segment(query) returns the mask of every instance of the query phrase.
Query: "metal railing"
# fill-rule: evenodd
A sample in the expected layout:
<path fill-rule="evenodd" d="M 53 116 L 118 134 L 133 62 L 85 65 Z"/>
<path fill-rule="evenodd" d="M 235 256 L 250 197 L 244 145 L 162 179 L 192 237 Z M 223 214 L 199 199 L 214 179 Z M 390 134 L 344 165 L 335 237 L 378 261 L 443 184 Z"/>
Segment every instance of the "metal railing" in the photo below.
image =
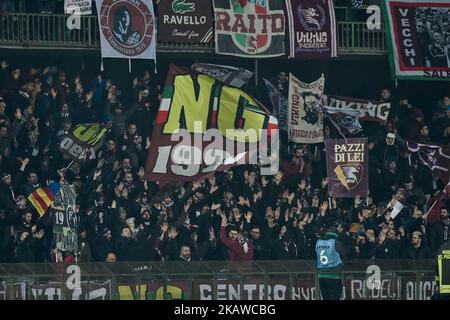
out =
<path fill-rule="evenodd" d="M 66 270 L 63 264 L 0 264 L 0 300 L 65 300 L 80 299 L 137 300 L 166 299 L 225 300 L 315 300 L 320 299 L 316 265 L 315 261 L 297 260 L 288 261 L 256 261 L 245 263 L 231 263 L 224 261 L 192 262 L 168 262 L 164 263 L 150 262 L 91 263 L 79 264 Z M 438 289 L 434 281 L 433 260 L 356 260 L 345 265 L 343 269 L 343 299 L 357 300 L 362 299 L 424 300 L 431 299 Z M 374 266 L 379 268 L 379 286 L 371 280 L 377 280 L 373 275 Z M 74 272 L 79 272 L 80 283 L 74 283 Z M 372 271 L 368 272 L 369 265 Z"/>
<path fill-rule="evenodd" d="M 0 45 L 4 47 L 17 48 L 87 49 L 98 50 L 100 45 L 98 24 L 96 16 L 81 16 L 80 29 L 69 30 L 66 25 L 67 15 L 43 14 L 15 13 L 7 13 L 0 17 Z M 384 28 L 382 27 L 378 30 L 369 30 L 364 22 L 338 22 L 339 54 L 368 54 L 377 55 L 386 53 L 386 44 Z M 189 52 L 214 53 L 214 43 L 198 44 L 158 42 L 157 50 L 161 52 Z"/>

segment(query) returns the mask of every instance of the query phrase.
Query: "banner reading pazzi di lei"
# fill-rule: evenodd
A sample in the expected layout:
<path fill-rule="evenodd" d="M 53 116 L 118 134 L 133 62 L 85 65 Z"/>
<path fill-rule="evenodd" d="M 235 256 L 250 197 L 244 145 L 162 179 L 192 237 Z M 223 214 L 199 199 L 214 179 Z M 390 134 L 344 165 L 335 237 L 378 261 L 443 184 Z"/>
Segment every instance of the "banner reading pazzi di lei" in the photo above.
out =
<path fill-rule="evenodd" d="M 337 26 L 334 7 L 333 0 L 290 0 L 286 1 L 289 29 L 290 57 L 302 59 L 320 58 L 324 59 L 332 57 L 337 57 Z"/>
<path fill-rule="evenodd" d="M 325 139 L 327 162 L 327 166 L 328 188 L 331 196 L 338 198 L 350 198 L 359 195 L 365 198 L 368 194 L 368 138 L 350 138 L 348 139 Z"/>
<path fill-rule="evenodd" d="M 215 19 L 215 39 L 216 53 L 245 57 L 270 57 L 285 55 L 285 28 L 284 0 L 213 0 Z"/>
<path fill-rule="evenodd" d="M 230 167 L 242 164 L 257 163 L 255 159 L 265 159 L 270 146 L 272 149 L 272 141 L 278 142 L 277 119 L 270 115 L 264 106 L 242 90 L 225 84 L 210 76 L 187 68 L 171 65 L 167 77 L 158 113 L 155 122 L 146 167 L 146 180 L 167 182 L 174 181 L 194 181 L 205 178 L 219 170 L 225 170 Z M 275 174 L 278 169 L 277 163 L 263 161 L 271 167 L 266 171 L 261 170 L 261 174 Z M 273 154 L 277 154 L 277 150 L 273 150 Z"/>
<path fill-rule="evenodd" d="M 213 36 L 212 11 L 212 6 L 210 1 L 198 0 L 157 0 L 159 19 L 158 37 L 159 41 L 165 41 L 183 43 L 206 43 L 211 41 Z"/>
<path fill-rule="evenodd" d="M 450 1 L 446 0 L 384 0 L 384 6 L 387 36 L 387 41 L 389 45 L 390 53 L 391 70 L 394 77 L 401 79 L 434 80 L 450 80 Z"/>
<path fill-rule="evenodd" d="M 137 58 L 144 59 L 155 59 L 156 53 L 156 44 L 155 19 L 152 0 L 96 0 L 98 16 L 102 57 L 122 58 L 133 59 Z"/>

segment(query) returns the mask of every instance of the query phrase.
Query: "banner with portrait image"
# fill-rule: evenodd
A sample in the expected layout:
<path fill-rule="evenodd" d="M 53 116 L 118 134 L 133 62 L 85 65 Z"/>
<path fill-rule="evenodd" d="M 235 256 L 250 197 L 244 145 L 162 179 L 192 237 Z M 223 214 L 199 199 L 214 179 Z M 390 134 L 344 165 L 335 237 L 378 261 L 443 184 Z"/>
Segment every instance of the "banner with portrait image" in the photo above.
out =
<path fill-rule="evenodd" d="M 214 13 L 215 17 L 215 39 L 216 53 L 221 54 L 225 54 L 243 57 L 271 57 L 280 56 L 285 54 L 285 28 L 284 0 L 213 0 Z"/>
<path fill-rule="evenodd" d="M 290 50 L 289 57 L 303 59 L 319 58 L 324 59 L 332 57 L 337 57 L 337 26 L 334 7 L 333 0 L 291 0 L 286 2 L 289 31 L 289 36 Z"/>
<path fill-rule="evenodd" d="M 321 102 L 324 90 L 325 78 L 323 75 L 317 80 L 311 83 L 303 83 L 290 73 L 289 78 L 288 111 L 287 116 L 289 139 L 293 142 L 310 144 L 323 142 L 324 137 L 323 132 L 323 112 Z"/>
<path fill-rule="evenodd" d="M 210 1 L 198 0 L 157 0 L 158 17 L 158 41 L 164 41 L 182 43 L 207 43 L 211 41 L 213 37 L 212 6 Z"/>
<path fill-rule="evenodd" d="M 155 59 L 156 55 L 156 40 L 155 19 L 152 0 L 97 0 L 96 3 L 100 33 L 101 51 L 102 57 L 137 59 Z"/>
<path fill-rule="evenodd" d="M 369 166 L 368 159 L 368 138 L 351 138 L 347 139 L 325 139 L 327 161 L 326 162 L 327 167 L 328 187 L 331 197 L 340 198 L 352 198 L 358 195 L 365 197 L 368 195 L 368 170 Z"/>
<path fill-rule="evenodd" d="M 384 0 L 385 21 L 390 57 L 391 70 L 393 77 L 400 79 L 433 80 L 450 80 L 450 2 L 446 0 Z"/>
<path fill-rule="evenodd" d="M 241 89 L 227 85 L 208 75 L 187 68 L 171 65 L 167 77 L 160 105 L 155 122 L 146 167 L 146 178 L 150 181 L 194 181 L 206 178 L 218 170 L 222 171 L 234 166 L 244 164 L 262 164 L 261 175 L 274 175 L 278 169 L 278 159 L 274 158 L 278 153 L 278 138 L 277 121 L 262 104 Z"/>

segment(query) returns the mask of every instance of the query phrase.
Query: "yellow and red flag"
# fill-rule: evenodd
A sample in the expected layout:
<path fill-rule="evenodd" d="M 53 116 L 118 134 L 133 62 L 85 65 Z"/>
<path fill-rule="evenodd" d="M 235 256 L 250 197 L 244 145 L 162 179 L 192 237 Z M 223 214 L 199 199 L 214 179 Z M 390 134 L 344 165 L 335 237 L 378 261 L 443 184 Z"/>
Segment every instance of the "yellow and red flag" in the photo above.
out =
<path fill-rule="evenodd" d="M 28 199 L 33 205 L 36 209 L 41 217 L 44 215 L 47 210 L 52 204 L 56 195 L 60 192 L 60 187 L 59 183 L 54 182 L 46 187 L 42 187 L 38 188 L 27 196 Z"/>

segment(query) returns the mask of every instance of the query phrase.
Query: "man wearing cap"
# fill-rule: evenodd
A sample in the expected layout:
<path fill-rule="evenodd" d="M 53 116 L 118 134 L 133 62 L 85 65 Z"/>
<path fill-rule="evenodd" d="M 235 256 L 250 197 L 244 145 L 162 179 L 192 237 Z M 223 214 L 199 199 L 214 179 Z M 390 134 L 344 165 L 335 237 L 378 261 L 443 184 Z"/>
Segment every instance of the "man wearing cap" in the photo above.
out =
<path fill-rule="evenodd" d="M 324 235 L 316 242 L 316 252 L 319 282 L 320 290 L 323 300 L 340 300 L 341 298 L 342 291 L 341 268 L 343 264 L 343 250 L 336 228 L 332 227 L 329 227 Z"/>

